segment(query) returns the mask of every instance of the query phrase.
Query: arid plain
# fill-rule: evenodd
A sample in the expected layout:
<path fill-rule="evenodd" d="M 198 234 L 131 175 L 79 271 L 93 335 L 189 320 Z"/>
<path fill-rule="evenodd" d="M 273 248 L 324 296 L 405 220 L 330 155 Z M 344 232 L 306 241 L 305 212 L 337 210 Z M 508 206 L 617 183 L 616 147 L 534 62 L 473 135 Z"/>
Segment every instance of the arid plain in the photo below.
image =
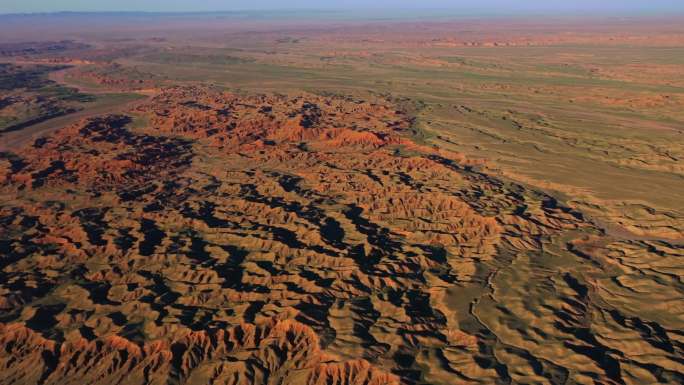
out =
<path fill-rule="evenodd" d="M 679 384 L 684 378 L 684 19 L 618 18 L 586 20 L 462 19 L 348 21 L 331 18 L 305 22 L 292 17 L 256 19 L 235 15 L 65 15 L 0 16 L 0 376 L 0 384 L 309 384 L 313 385 L 456 384 Z"/>

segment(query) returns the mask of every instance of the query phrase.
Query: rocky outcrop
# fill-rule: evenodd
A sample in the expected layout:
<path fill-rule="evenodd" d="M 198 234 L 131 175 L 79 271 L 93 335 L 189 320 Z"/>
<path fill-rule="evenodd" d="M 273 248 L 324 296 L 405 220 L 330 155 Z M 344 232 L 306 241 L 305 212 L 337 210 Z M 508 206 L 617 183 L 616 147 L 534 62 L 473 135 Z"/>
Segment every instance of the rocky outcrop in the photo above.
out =
<path fill-rule="evenodd" d="M 5 384 L 305 384 L 368 385 L 472 382 L 560 383 L 569 381 L 602 383 L 675 382 L 681 379 L 681 347 L 676 308 L 664 305 L 677 299 L 676 266 L 682 248 L 662 242 L 627 242 L 610 239 L 591 221 L 549 195 L 478 171 L 477 164 L 460 155 L 413 143 L 410 118 L 388 102 L 314 96 L 240 96 L 201 88 L 172 88 L 136 110 L 136 122 L 126 116 L 108 116 L 82 121 L 3 158 L 0 215 L 0 366 Z M 655 322 L 639 319 L 639 290 L 660 288 L 667 282 Z"/>

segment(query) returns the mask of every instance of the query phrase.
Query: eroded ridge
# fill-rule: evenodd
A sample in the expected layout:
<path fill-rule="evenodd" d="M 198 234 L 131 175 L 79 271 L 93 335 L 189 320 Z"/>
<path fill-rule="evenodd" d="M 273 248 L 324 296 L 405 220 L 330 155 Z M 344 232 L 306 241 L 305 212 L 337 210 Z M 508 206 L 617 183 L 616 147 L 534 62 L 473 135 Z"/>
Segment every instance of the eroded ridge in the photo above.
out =
<path fill-rule="evenodd" d="M 663 306 L 658 315 L 641 313 L 638 292 L 660 292 L 664 301 L 681 296 L 681 247 L 667 243 L 610 239 L 580 213 L 567 208 L 549 195 L 478 172 L 476 163 L 456 154 L 417 144 L 411 140 L 412 119 L 387 101 L 305 95 L 240 96 L 203 88 L 170 88 L 126 116 L 105 116 L 70 126 L 13 154 L 4 154 L 0 170 L 1 191 L 0 362 L 6 384 L 122 383 L 379 385 L 384 384 L 511 383 L 672 383 L 682 380 L 681 308 Z"/>
<path fill-rule="evenodd" d="M 279 95 L 241 96 L 194 87 L 177 87 L 166 89 L 151 102 L 139 108 L 139 111 L 150 113 L 151 124 L 162 132 L 176 134 L 199 139 L 209 139 L 204 142 L 222 148 L 248 150 L 281 143 L 303 142 L 338 147 L 379 147 L 400 140 L 395 133 L 408 128 L 410 121 L 403 113 L 386 104 L 372 103 L 350 98 L 329 98 L 312 95 L 283 96 Z"/>

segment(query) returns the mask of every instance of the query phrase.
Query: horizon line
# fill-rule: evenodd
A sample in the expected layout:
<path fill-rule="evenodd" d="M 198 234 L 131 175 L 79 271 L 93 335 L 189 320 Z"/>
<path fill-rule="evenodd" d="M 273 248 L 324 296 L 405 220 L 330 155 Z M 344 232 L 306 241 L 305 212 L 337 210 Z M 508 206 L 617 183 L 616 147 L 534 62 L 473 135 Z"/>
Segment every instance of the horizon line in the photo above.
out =
<path fill-rule="evenodd" d="M 541 10 L 516 10 L 498 11 L 479 8 L 460 9 L 455 7 L 423 7 L 397 8 L 387 11 L 380 6 L 360 9 L 348 8 L 288 8 L 254 9 L 216 10 L 193 11 L 189 10 L 166 11 L 144 10 L 111 10 L 91 11 L 85 10 L 81 11 L 71 10 L 43 11 L 17 12 L 0 12 L 0 16 L 35 16 L 68 15 L 188 15 L 264 13 L 265 14 L 302 13 L 325 13 L 329 14 L 352 13 L 367 11 L 384 13 L 388 15 L 410 12 L 462 12 L 462 16 L 537 16 L 541 15 L 568 16 L 577 16 L 581 14 L 584 17 L 590 18 L 611 16 L 615 17 L 636 16 L 667 16 L 671 17 L 684 16 L 684 9 L 677 9 L 631 10 L 627 9 L 615 10 L 604 9 L 600 10 L 592 10 L 593 14 L 589 16 L 583 13 L 587 10 L 579 9 L 568 11 L 555 11 L 547 9 Z M 442 16 L 455 16 L 451 14 Z"/>

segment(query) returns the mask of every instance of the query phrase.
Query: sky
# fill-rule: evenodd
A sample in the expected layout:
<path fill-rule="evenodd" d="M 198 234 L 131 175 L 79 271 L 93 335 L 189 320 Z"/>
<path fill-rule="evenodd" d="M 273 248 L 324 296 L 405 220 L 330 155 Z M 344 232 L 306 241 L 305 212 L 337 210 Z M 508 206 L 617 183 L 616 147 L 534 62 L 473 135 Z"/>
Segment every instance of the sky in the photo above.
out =
<path fill-rule="evenodd" d="M 619 14 L 640 12 L 655 13 L 684 12 L 684 0 L 476 0 L 307 0 L 0 0 L 0 13 L 20 13 L 74 11 L 80 12 L 125 11 L 180 12 L 232 11 L 249 10 L 282 10 L 295 9 L 318 10 L 357 10 L 372 9 L 376 11 L 382 10 L 411 9 L 448 9 L 465 12 L 520 13 L 583 13 L 598 12 Z"/>

